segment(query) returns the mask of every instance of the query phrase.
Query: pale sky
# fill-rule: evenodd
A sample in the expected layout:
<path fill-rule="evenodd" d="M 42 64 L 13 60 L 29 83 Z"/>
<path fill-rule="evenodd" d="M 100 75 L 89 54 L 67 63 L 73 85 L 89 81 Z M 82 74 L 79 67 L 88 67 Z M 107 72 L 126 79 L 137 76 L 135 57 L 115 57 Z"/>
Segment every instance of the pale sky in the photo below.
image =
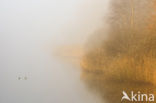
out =
<path fill-rule="evenodd" d="M 1 15 L 0 20 L 1 36 L 5 35 L 5 39 L 6 38 L 8 34 L 9 36 L 7 39 L 18 36 L 18 38 L 27 38 L 36 37 L 36 39 L 40 39 L 44 41 L 48 41 L 46 40 L 49 39 L 65 43 L 71 40 L 68 39 L 72 39 L 74 40 L 72 42 L 77 41 L 78 42 L 82 40 L 87 36 L 97 29 L 102 25 L 104 18 L 105 17 L 104 13 L 108 11 L 107 8 L 108 0 L 91 0 L 93 1 L 87 0 L 23 0 L 1 0 L 0 3 L 0 11 Z M 12 35 L 9 35 L 11 32 Z"/>
<path fill-rule="evenodd" d="M 53 48 L 53 46 L 78 44 L 84 43 L 91 34 L 96 30 L 103 25 L 103 21 L 106 15 L 108 3 L 108 0 L 0 0 L 0 53 L 0 103 L 94 103 L 98 101 L 96 96 L 89 93 L 79 81 L 80 75 L 76 72 L 74 68 L 69 65 L 62 63 L 55 58 L 51 57 L 50 53 L 43 50 L 44 46 L 49 45 L 48 49 L 49 48 Z M 29 77 L 27 81 L 19 81 L 16 79 L 20 76 L 22 77 L 25 76 Z"/>

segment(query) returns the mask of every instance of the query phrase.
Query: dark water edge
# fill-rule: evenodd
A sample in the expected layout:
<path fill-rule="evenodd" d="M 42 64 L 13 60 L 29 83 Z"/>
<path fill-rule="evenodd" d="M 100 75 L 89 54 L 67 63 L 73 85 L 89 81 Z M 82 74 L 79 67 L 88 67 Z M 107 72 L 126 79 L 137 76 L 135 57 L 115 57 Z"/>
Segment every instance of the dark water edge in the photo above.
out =
<path fill-rule="evenodd" d="M 148 83 L 140 82 L 126 81 L 116 80 L 114 79 L 110 80 L 112 79 L 107 80 L 103 78 L 97 74 L 85 73 L 83 71 L 82 76 L 83 80 L 86 85 L 90 90 L 90 91 L 95 92 L 101 93 L 100 94 L 100 95 L 105 103 L 132 103 L 132 101 L 124 100 L 121 102 L 121 99 L 123 95 L 122 92 L 125 91 L 130 97 L 132 90 L 136 95 L 139 91 L 140 93 L 141 94 L 147 94 L 149 97 L 149 94 L 156 94 L 156 86 L 152 84 Z M 156 100 L 155 102 L 143 101 L 133 101 L 133 103 L 156 103 Z"/>

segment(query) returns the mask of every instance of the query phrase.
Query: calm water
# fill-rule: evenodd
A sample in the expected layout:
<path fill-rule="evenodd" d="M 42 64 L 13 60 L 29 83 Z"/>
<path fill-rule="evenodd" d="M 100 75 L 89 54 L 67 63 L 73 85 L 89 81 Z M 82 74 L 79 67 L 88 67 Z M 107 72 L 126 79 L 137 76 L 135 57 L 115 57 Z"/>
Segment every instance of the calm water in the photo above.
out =
<path fill-rule="evenodd" d="M 56 47 L 62 45 L 83 44 L 89 35 L 98 28 L 101 23 L 102 25 L 103 16 L 107 6 L 107 2 L 102 0 L 96 1 L 91 2 L 87 0 L 28 0 L 24 1 L 16 0 L 0 0 L 0 14 L 1 12 L 0 21 L 0 103 L 100 103 L 100 99 L 99 96 L 89 91 L 84 82 L 80 78 L 80 68 L 60 60 L 52 54 Z"/>
<path fill-rule="evenodd" d="M 8 59 L 5 63 L 3 67 L 1 67 L 0 78 L 1 85 L 0 88 L 0 102 L 3 103 L 74 103 L 100 103 L 100 98 L 96 95 L 94 95 L 90 92 L 88 90 L 80 79 L 80 73 L 79 69 L 81 68 L 63 62 L 52 56 L 47 54 L 46 52 L 41 52 L 37 51 L 32 54 L 31 53 L 26 55 L 15 54 L 10 56 L 16 56 L 18 57 L 14 60 L 8 57 Z M 25 80 L 25 75 L 27 78 L 27 80 Z M 18 77 L 20 77 L 20 81 L 19 79 Z"/>

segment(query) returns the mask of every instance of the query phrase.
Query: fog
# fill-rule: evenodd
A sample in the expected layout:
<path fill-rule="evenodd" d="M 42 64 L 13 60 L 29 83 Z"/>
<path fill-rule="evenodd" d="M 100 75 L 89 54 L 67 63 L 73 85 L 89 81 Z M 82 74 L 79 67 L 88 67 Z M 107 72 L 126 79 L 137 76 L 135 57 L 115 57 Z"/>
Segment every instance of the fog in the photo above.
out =
<path fill-rule="evenodd" d="M 17 0 L 0 0 L 0 54 L 0 103 L 100 103 L 101 101 L 97 94 L 89 92 L 83 83 L 80 78 L 80 67 L 74 66 L 69 63 L 62 61 L 52 54 L 56 47 L 63 45 L 72 45 L 76 44 L 80 45 L 84 45 L 87 39 L 91 34 L 93 32 L 103 25 L 103 21 L 107 12 L 108 0 L 91 0 L 93 1 L 85 0 L 27 0 L 23 1 Z"/>

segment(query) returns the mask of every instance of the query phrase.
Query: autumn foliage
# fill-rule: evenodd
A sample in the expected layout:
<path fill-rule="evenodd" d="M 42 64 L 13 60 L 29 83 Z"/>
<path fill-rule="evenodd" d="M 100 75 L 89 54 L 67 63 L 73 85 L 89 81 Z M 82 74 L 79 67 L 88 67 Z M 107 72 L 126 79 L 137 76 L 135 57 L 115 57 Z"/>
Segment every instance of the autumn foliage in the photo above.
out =
<path fill-rule="evenodd" d="M 156 1 L 154 0 L 144 0 L 140 1 L 138 0 L 134 0 L 133 4 L 131 4 L 130 0 L 114 0 L 111 2 L 110 9 L 110 15 L 108 21 L 109 28 L 107 35 L 105 31 L 99 31 L 99 34 L 93 35 L 92 38 L 96 38 L 100 37 L 99 39 L 99 43 L 97 39 L 92 39 L 88 42 L 87 46 L 88 48 L 85 55 L 82 60 L 81 65 L 83 69 L 82 75 L 86 78 L 90 78 L 89 75 L 95 75 L 91 78 L 96 78 L 104 80 L 114 80 L 123 81 L 140 82 L 144 82 L 154 84 L 156 85 L 156 29 L 156 14 L 154 14 L 156 11 Z M 131 10 L 132 6 L 134 10 L 133 15 Z M 132 25 L 131 23 L 133 18 L 134 22 Z M 100 38 L 103 37 L 103 39 Z"/>

